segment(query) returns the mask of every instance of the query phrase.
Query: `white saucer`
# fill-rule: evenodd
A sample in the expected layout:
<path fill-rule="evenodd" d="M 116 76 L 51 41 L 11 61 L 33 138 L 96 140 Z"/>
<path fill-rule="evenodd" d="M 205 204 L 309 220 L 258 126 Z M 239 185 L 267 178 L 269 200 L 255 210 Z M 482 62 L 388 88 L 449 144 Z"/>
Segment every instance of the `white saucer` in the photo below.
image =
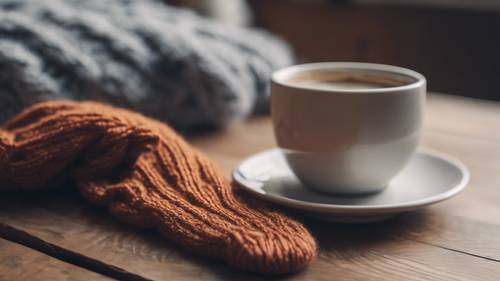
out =
<path fill-rule="evenodd" d="M 342 222 L 369 222 L 382 220 L 404 212 L 410 211 L 448 199 L 457 194 L 464 189 L 469 180 L 469 173 L 464 164 L 454 158 L 435 152 L 417 152 L 399 175 L 394 178 L 386 189 L 379 193 L 365 196 L 335 196 L 316 192 L 303 185 L 293 174 L 288 167 L 278 148 L 259 153 L 244 160 L 233 172 L 233 178 L 243 188 L 263 199 L 297 210 L 309 216 L 324 220 Z"/>

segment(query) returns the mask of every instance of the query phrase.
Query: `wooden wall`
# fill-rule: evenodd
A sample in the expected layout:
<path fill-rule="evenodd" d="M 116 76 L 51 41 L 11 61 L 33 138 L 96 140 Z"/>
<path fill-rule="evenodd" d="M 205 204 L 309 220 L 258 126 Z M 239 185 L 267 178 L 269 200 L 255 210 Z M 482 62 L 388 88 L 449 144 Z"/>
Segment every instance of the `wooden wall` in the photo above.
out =
<path fill-rule="evenodd" d="M 347 1 L 250 0 L 257 25 L 264 27 L 282 36 L 292 44 L 301 61 L 363 61 L 398 65 L 414 69 L 424 74 L 428 79 L 430 90 L 481 98 L 500 100 L 500 11 L 489 11 L 413 6 L 352 4 Z"/>

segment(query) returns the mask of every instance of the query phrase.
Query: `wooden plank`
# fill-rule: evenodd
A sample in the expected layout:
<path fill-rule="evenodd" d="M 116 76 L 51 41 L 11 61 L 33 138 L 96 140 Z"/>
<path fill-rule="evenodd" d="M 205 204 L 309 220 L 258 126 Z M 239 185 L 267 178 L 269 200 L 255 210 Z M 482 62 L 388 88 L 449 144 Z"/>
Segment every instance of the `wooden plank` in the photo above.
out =
<path fill-rule="evenodd" d="M 466 218 L 450 215 L 437 208 L 429 208 L 429 209 L 404 215 L 390 222 L 399 228 L 405 230 L 389 234 L 403 238 L 442 248 L 493 261 L 500 262 L 500 240 L 497 235 L 500 235 L 500 225 L 480 222 Z"/>
<path fill-rule="evenodd" d="M 464 162 L 469 169 L 471 176 L 470 182 L 466 189 L 455 198 L 435 206 L 444 212 L 494 224 L 500 224 L 500 191 L 498 187 L 500 183 L 500 142 L 487 141 L 436 132 L 427 132 L 422 139 L 422 143 L 423 147 L 434 149 L 448 154 L 454 156 Z"/>
<path fill-rule="evenodd" d="M 477 99 L 437 94 L 429 94 L 426 112 L 425 130 L 434 130 L 446 133 L 493 141 L 500 142 L 500 102 L 486 101 Z"/>
<path fill-rule="evenodd" d="M 69 255 L 65 251 L 77 253 L 83 264 L 91 260 L 98 260 L 110 267 L 109 276 L 114 276 L 113 270 L 119 270 L 136 276 L 137 280 L 141 278 L 156 280 L 272 280 L 276 278 L 243 272 L 228 267 L 221 263 L 194 256 L 178 248 L 155 233 L 132 228 L 117 222 L 107 215 L 104 210 L 98 209 L 83 202 L 72 192 L 54 194 L 21 195 L 10 193 L 0 199 L 0 222 L 26 234 L 40 239 L 54 251 L 49 254 L 62 258 Z M 407 239 L 407 229 L 419 229 L 423 233 L 436 231 L 427 227 L 427 223 L 416 224 L 417 220 L 407 220 L 408 227 L 399 227 L 399 221 L 389 221 L 381 224 L 369 225 L 352 225 L 332 224 L 307 220 L 306 224 L 318 241 L 320 246 L 319 257 L 307 270 L 298 274 L 282 277 L 288 280 L 330 280 L 333 275 L 339 280 L 363 279 L 380 280 L 423 280 L 431 278 L 435 280 L 468 280 L 472 279 L 493 280 L 500 274 L 500 263 L 495 261 L 473 256 Z M 480 224 L 475 228 L 492 243 L 499 244 L 500 235 L 497 229 L 485 234 Z M 0 235 L 5 234 L 5 227 L 0 226 Z M 478 236 L 467 237 L 474 243 Z"/>
<path fill-rule="evenodd" d="M 360 274 L 367 274 L 358 280 L 468 280 L 499 279 L 497 269 L 500 264 L 496 261 L 476 257 L 433 245 L 424 241 L 417 243 L 410 239 L 413 232 L 418 229 L 423 237 L 430 231 L 436 231 L 429 228 L 430 218 L 436 214 L 433 212 L 419 212 L 411 214 L 411 218 L 403 217 L 374 224 L 359 224 L 355 225 L 343 224 L 332 224 L 325 226 L 324 222 L 310 221 L 306 224 L 315 237 L 319 240 L 321 249 L 320 256 L 326 255 L 326 259 L 330 261 L 332 265 L 344 267 L 352 272 L 351 276 L 354 280 Z M 341 257 L 340 262 L 331 256 Z M 334 276 L 328 272 L 323 273 L 328 276 Z M 351 262 L 344 263 L 346 259 Z M 497 230 L 493 233 L 498 234 Z"/>
<path fill-rule="evenodd" d="M 0 280 L 12 281 L 33 280 L 51 280 L 55 281 L 64 280 L 82 281 L 93 280 L 112 280 L 109 278 L 98 274 L 64 262 L 53 258 L 44 254 L 18 244 L 13 243 L 4 239 L 0 239 Z"/>
<path fill-rule="evenodd" d="M 247 121 L 243 124 L 238 124 L 230 128 L 225 131 L 216 133 L 212 135 L 195 138 L 190 139 L 190 143 L 202 151 L 219 164 L 228 172 L 234 168 L 235 160 L 240 161 L 246 157 L 263 150 L 273 148 L 276 146 L 271 124 L 269 117 L 256 117 Z M 228 159 L 232 159 L 232 163 L 227 163 Z"/>

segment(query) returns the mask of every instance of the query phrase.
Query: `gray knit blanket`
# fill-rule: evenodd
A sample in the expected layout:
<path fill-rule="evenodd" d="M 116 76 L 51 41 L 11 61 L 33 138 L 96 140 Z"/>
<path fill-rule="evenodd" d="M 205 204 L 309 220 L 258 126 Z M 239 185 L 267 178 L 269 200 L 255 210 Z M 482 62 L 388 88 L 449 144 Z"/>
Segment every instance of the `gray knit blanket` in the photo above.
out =
<path fill-rule="evenodd" d="M 265 32 L 225 25 L 199 16 L 187 10 L 170 7 L 154 0 L 54 0 L 46 1 L 0 0 L 0 121 L 5 120 L 30 104 L 51 99 L 96 100 L 132 109 L 167 122 L 179 129 L 195 129 L 201 127 L 223 127 L 254 112 L 267 110 L 269 96 L 268 81 L 273 70 L 291 63 L 292 57 L 289 49 L 283 42 Z"/>

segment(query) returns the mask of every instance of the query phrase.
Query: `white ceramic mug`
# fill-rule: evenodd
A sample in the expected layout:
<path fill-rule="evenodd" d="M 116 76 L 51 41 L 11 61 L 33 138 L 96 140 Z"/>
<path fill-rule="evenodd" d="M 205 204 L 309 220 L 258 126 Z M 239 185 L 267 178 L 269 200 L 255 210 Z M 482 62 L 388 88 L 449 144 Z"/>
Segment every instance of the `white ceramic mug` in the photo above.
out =
<path fill-rule="evenodd" d="M 380 191 L 386 187 L 390 181 L 407 163 L 417 148 L 421 131 L 426 91 L 426 80 L 422 75 L 412 70 L 388 65 L 344 62 L 326 62 L 291 66 L 277 71 L 272 75 L 272 116 L 276 140 L 283 153 L 290 168 L 305 185 L 322 192 L 338 194 L 364 194 Z"/>

